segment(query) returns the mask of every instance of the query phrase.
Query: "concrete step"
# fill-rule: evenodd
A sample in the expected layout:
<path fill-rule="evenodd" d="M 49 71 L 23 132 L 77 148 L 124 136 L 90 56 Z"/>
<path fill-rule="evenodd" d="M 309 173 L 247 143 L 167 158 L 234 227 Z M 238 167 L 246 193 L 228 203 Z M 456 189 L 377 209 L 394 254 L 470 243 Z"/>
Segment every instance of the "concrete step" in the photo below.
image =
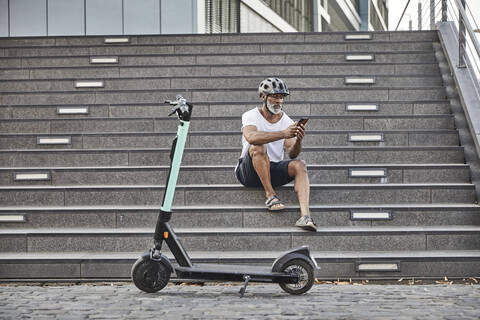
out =
<path fill-rule="evenodd" d="M 86 133 L 53 134 L 0 134 L 0 144 L 3 149 L 33 149 L 56 148 L 91 149 L 146 148 L 169 148 L 176 133 L 133 133 L 122 133 L 90 134 Z M 454 130 L 416 130 L 404 131 L 400 130 L 392 131 L 318 131 L 308 130 L 302 145 L 306 147 L 329 146 L 451 146 L 459 146 L 458 132 Z M 229 131 L 221 131 L 219 132 L 192 132 L 186 141 L 186 147 L 204 146 L 210 148 L 221 148 L 241 145 L 242 133 Z M 368 142 L 356 141 L 350 141 L 359 137 L 369 138 L 374 136 L 381 139 L 381 141 Z M 51 144 L 48 142 L 55 142 L 63 139 L 64 144 Z"/>
<path fill-rule="evenodd" d="M 317 232 L 302 231 L 297 228 L 224 228 L 202 229 L 183 229 L 177 228 L 176 232 L 187 251 L 257 251 L 262 250 L 269 251 L 286 250 L 303 245 L 308 245 L 312 251 L 377 251 L 425 251 L 450 250 L 480 250 L 480 226 L 434 226 L 432 227 L 320 227 Z M 146 229 L 60 229 L 56 230 L 46 229 L 13 229 L 1 231 L 2 243 L 1 252 L 35 253 L 46 252 L 133 252 L 139 253 L 152 246 L 153 229 Z"/>
<path fill-rule="evenodd" d="M 480 225 L 480 207 L 475 204 L 442 204 L 379 204 L 375 205 L 355 204 L 347 205 L 312 205 L 310 209 L 311 215 L 318 226 L 358 226 L 362 227 L 375 226 L 427 226 Z M 151 228 L 155 226 L 160 206 L 95 206 L 23 207 L 19 206 L 9 207 L 0 207 L 0 229 L 25 229 L 48 228 L 54 229 L 71 228 L 114 228 L 118 229 L 131 228 Z M 299 209 L 297 205 L 289 205 L 280 213 L 269 212 L 261 203 L 256 206 L 190 206 L 174 207 L 171 223 L 176 228 L 209 228 L 213 227 L 226 228 L 284 227 L 294 225 L 299 215 Z"/>
<path fill-rule="evenodd" d="M 0 120 L 0 134 L 19 133 L 58 134 L 93 133 L 168 133 L 172 134 L 177 132 L 178 120 L 172 117 L 114 118 L 75 118 L 71 116 L 67 118 L 59 115 L 57 118 L 41 120 L 31 119 Z M 296 121 L 302 116 L 307 115 L 309 119 L 306 129 L 313 134 L 323 132 L 343 131 L 348 132 L 371 131 L 390 131 L 415 130 L 427 132 L 433 130 L 455 130 L 454 116 L 449 114 L 431 115 L 358 115 L 354 114 L 342 115 L 322 115 L 304 113 L 297 116 L 291 115 L 292 120 Z M 241 116 L 211 116 L 207 117 L 198 115 L 197 117 L 193 116 L 190 127 L 191 136 L 209 132 L 210 134 L 221 131 L 225 133 L 230 132 L 240 133 L 241 125 Z M 161 110 L 164 116 L 171 109 L 163 107 Z"/>
<path fill-rule="evenodd" d="M 279 38 L 277 33 L 249 33 L 227 34 L 164 35 L 152 35 L 130 36 L 115 35 L 109 36 L 96 36 L 40 37 L 4 38 L 0 38 L 0 46 L 4 47 L 41 46 L 76 46 L 99 45 L 105 45 L 105 38 L 129 38 L 129 44 L 154 44 L 158 45 L 165 44 L 186 44 L 223 43 L 264 43 L 273 42 L 288 43 L 293 42 L 297 43 L 306 42 L 335 42 L 344 41 L 348 43 L 363 43 L 366 41 L 357 41 L 349 40 L 345 41 L 345 35 L 353 32 L 338 32 L 302 33 L 297 32 L 293 33 L 283 33 Z M 399 31 L 397 32 L 365 32 L 372 36 L 372 39 L 367 41 L 406 41 L 410 42 L 421 41 L 438 41 L 438 36 L 436 31 Z"/>
<path fill-rule="evenodd" d="M 0 121 L 0 128 L 7 128 L 10 124 L 15 125 L 13 119 L 18 120 L 41 119 L 52 120 L 61 118 L 67 120 L 72 119 L 95 118 L 152 118 L 165 117 L 168 107 L 157 103 L 144 103 L 142 104 L 113 104 L 109 105 L 91 104 L 73 104 L 68 106 L 60 105 L 38 105 L 32 106 L 28 105 L 0 106 L 0 119 L 9 119 L 9 121 Z M 354 115 L 360 116 L 371 115 L 433 115 L 450 114 L 450 103 L 444 100 L 417 102 L 370 102 L 369 104 L 376 105 L 378 109 L 370 111 L 352 111 L 347 109 L 347 105 L 359 104 L 355 101 L 314 103 L 293 101 L 289 100 L 284 106 L 285 112 L 292 117 L 322 115 L 331 115 L 335 116 Z M 245 112 L 260 105 L 254 102 L 232 102 L 230 103 L 195 103 L 194 118 L 198 116 L 235 116 L 239 117 Z M 24 121 L 22 125 L 24 132 L 49 132 L 36 126 L 40 122 Z M 86 114 L 64 115 L 58 114 L 58 108 L 86 108 Z"/>
<path fill-rule="evenodd" d="M 69 166 L 137 166 L 168 165 L 169 161 L 170 148 L 166 149 L 112 149 L 108 150 L 94 149 L 89 150 L 67 149 L 21 150 L 3 150 L 0 154 L 0 167 L 10 167 Z M 443 147 L 439 146 L 433 147 L 380 147 L 305 147 L 299 158 L 307 161 L 308 164 L 377 164 L 381 163 L 392 164 L 440 163 L 444 164 L 457 163 L 464 163 L 464 147 Z M 185 150 L 182 162 L 185 165 L 210 165 L 214 162 L 218 165 L 231 165 L 236 163 L 241 152 L 240 148 L 218 148 L 214 150 L 198 148 L 189 148 Z"/>
<path fill-rule="evenodd" d="M 214 76 L 263 76 L 267 74 L 275 74 L 279 77 L 283 78 L 287 76 L 302 75 L 308 76 L 315 75 L 342 75 L 346 76 L 357 75 L 371 75 L 382 76 L 403 75 L 407 76 L 420 75 L 426 76 L 433 75 L 440 76 L 439 68 L 437 63 L 423 64 L 378 64 L 380 63 L 353 65 L 349 63 L 338 63 L 336 64 L 324 64 L 270 65 L 262 67 L 247 65 L 226 66 L 206 65 L 147 66 L 143 67 L 139 66 L 101 66 L 69 67 L 19 68 L 0 68 L 0 79 L 6 80 L 21 79 L 27 80 L 52 79 L 65 79 L 87 78 L 91 79 L 114 78 L 130 78 L 139 76 L 146 77 L 160 77 L 203 76 L 209 75 Z"/>
<path fill-rule="evenodd" d="M 320 268 L 315 275 L 318 280 L 359 279 L 394 279 L 406 282 L 412 279 L 443 279 L 448 275 L 448 279 L 467 278 L 477 274 L 480 250 L 439 250 L 431 251 L 419 250 L 417 251 L 315 251 L 311 252 Z M 106 252 L 99 253 L 87 252 L 65 253 L 0 253 L 0 279 L 7 280 L 19 279 L 23 281 L 28 280 L 75 280 L 79 281 L 118 280 L 131 281 L 131 267 L 139 257 L 141 252 Z M 188 251 L 193 263 L 219 263 L 234 264 L 271 265 L 277 257 L 281 256 L 284 252 L 277 250 L 272 251 L 235 251 L 223 252 Z M 360 267 L 368 265 L 379 270 L 361 271 Z M 388 266 L 395 266 L 394 270 L 380 270 Z M 171 253 L 165 253 L 171 259 L 175 259 Z"/>
<path fill-rule="evenodd" d="M 30 57 L 87 56 L 129 55 L 178 54 L 223 54 L 252 53 L 256 54 L 263 53 L 288 53 L 297 52 L 301 53 L 308 52 L 322 53 L 329 52 L 405 52 L 426 51 L 433 50 L 432 41 L 384 41 L 354 42 L 354 43 L 343 40 L 335 42 L 298 42 L 294 43 L 286 42 L 273 42 L 269 41 L 261 43 L 257 42 L 247 43 L 215 43 L 210 42 L 193 44 L 189 43 L 167 44 L 112 44 L 108 45 L 104 44 L 77 46 L 66 45 L 44 46 L 9 46 L 4 48 L 3 53 L 3 57 Z"/>
<path fill-rule="evenodd" d="M 283 64 L 313 63 L 341 63 L 346 61 L 345 52 L 337 53 L 298 53 L 246 54 L 212 55 L 202 55 L 198 54 L 195 56 L 197 64 L 242 64 L 249 63 L 255 65 L 264 64 L 264 60 L 274 64 Z M 373 60 L 379 63 L 383 63 L 387 62 L 392 63 L 432 63 L 436 61 L 434 54 L 430 51 L 416 52 L 391 52 L 373 53 Z M 138 62 L 147 65 L 160 65 L 162 60 L 155 56 L 149 57 L 142 56 Z M 128 64 L 132 63 L 129 56 L 122 59 Z M 188 63 L 187 56 L 176 56 L 182 58 Z M 357 60 L 351 64 L 359 63 Z"/>
<path fill-rule="evenodd" d="M 79 167 L 71 168 L 67 167 L 61 168 L 56 167 L 16 168 L 0 168 L 0 185 L 6 186 L 15 185 L 52 185 L 56 186 L 69 185 L 163 185 L 167 179 L 169 166 L 153 166 L 151 167 Z M 470 174 L 468 165 L 461 164 L 453 165 L 432 164 L 416 165 L 397 165 L 376 164 L 372 165 L 308 165 L 310 183 L 314 184 L 323 183 L 341 184 L 356 183 L 465 183 L 470 182 Z M 183 166 L 180 172 L 179 180 L 183 184 L 234 184 L 239 183 L 234 175 L 234 165 L 207 165 L 205 166 Z"/>
<path fill-rule="evenodd" d="M 421 183 L 417 184 L 310 184 L 310 200 L 312 204 L 343 204 L 366 203 L 375 204 L 384 203 L 388 204 L 403 203 L 417 204 L 438 203 L 473 203 L 475 199 L 475 192 L 474 185 L 467 183 L 440 183 L 436 184 Z M 3 206 L 87 206 L 110 205 L 161 205 L 165 186 L 151 185 L 138 185 L 134 186 L 116 185 L 93 185 L 77 186 L 14 186 L 0 187 L 0 197 Z M 238 184 L 204 185 L 177 185 L 174 204 L 178 206 L 206 205 L 213 206 L 220 206 L 226 203 L 233 205 L 243 205 L 247 203 L 256 203 L 263 204 L 265 200 L 265 192 L 259 188 L 246 188 Z M 293 183 L 283 187 L 276 188 L 278 196 L 287 204 L 297 203 L 298 199 L 293 189 Z"/>
<path fill-rule="evenodd" d="M 106 77 L 102 74 L 103 87 L 94 89 L 98 91 L 123 90 L 168 89 L 176 88 L 209 89 L 223 88 L 228 89 L 245 88 L 254 91 L 264 78 L 263 76 L 253 77 L 242 76 L 230 77 L 194 77 L 174 78 L 168 77 L 146 78 L 141 74 L 137 74 L 137 78 L 125 78 L 119 79 Z M 332 87 L 339 88 L 398 88 L 443 86 L 443 81 L 441 77 L 435 75 L 433 76 L 322 76 L 287 76 L 283 78 L 291 88 L 305 88 L 320 89 Z M 91 79 L 82 79 L 78 76 L 77 79 L 61 80 L 0 80 L 0 90 L 7 92 L 15 92 L 72 91 L 80 81 L 91 81 Z M 364 84 L 346 83 L 350 81 L 370 81 L 374 84 Z M 100 75 L 102 70 L 98 70 Z"/>
<path fill-rule="evenodd" d="M 333 53 L 303 53 L 299 52 L 285 53 L 241 53 L 219 54 L 164 54 L 134 55 L 124 55 L 119 57 L 119 66 L 161 66 L 184 65 L 242 65 L 246 64 L 255 65 L 263 65 L 265 61 L 269 61 L 269 65 L 290 64 L 295 64 L 346 63 L 346 54 L 359 55 L 359 52 L 348 52 L 342 51 Z M 90 66 L 90 55 L 84 52 L 84 56 L 65 56 L 63 53 L 61 56 L 41 57 L 0 57 L 0 64 L 5 68 L 55 67 L 76 67 L 81 66 L 85 67 Z M 432 49 L 425 51 L 416 51 L 388 52 L 366 53 L 373 55 L 372 59 L 365 61 L 350 61 L 352 66 L 371 62 L 378 63 L 425 63 L 427 64 L 436 63 L 435 55 Z M 118 55 L 118 49 L 112 53 Z M 77 50 L 73 48 L 69 50 Z"/>
<path fill-rule="evenodd" d="M 392 101 L 418 101 L 441 100 L 446 99 L 445 89 L 442 87 L 419 87 L 415 89 L 411 88 L 391 88 L 385 89 L 375 88 L 350 88 L 346 89 L 342 88 L 308 89 L 300 89 L 292 88 L 292 97 L 288 99 L 294 100 L 298 99 L 302 101 L 315 102 L 323 102 L 330 101 L 343 102 L 347 101 L 366 102 L 377 101 L 375 102 Z M 193 91 L 191 101 L 225 102 L 225 96 L 238 101 L 256 101 L 259 99 L 255 96 L 247 96 L 251 90 L 242 91 L 244 89 L 238 89 L 233 92 L 226 91 L 224 95 L 220 95 L 216 92 L 206 90 L 198 89 L 198 91 Z M 95 94 L 99 104 L 112 99 L 110 93 L 104 92 L 99 92 Z M 122 93 L 119 93 L 117 103 L 122 97 Z M 5 99 L 9 99 L 7 94 Z"/>
<path fill-rule="evenodd" d="M 259 98 L 251 89 L 234 89 L 211 90 L 203 89 L 189 90 L 179 89 L 145 90 L 98 91 L 98 89 L 81 89 L 77 91 L 51 91 L 27 93 L 5 92 L 0 98 L 0 105 L 28 105 L 47 104 L 51 105 L 106 104 L 114 103 L 119 104 L 156 103 L 170 99 L 177 94 L 182 94 L 185 98 L 193 103 L 220 102 L 227 104 L 229 99 L 244 103 L 258 102 Z M 295 102 L 332 102 L 343 103 L 347 101 L 364 102 L 375 102 L 380 103 L 388 101 L 395 102 L 422 102 L 436 100 L 446 100 L 445 88 L 441 87 L 395 88 L 335 88 L 308 89 L 291 88 L 292 95 L 288 100 Z"/>

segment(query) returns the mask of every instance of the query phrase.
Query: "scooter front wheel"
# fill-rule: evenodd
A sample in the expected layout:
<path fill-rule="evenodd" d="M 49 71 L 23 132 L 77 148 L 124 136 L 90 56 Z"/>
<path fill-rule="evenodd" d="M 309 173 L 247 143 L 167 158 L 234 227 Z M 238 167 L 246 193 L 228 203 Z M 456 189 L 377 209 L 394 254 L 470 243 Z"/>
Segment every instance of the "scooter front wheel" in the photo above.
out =
<path fill-rule="evenodd" d="M 311 265 L 305 261 L 300 259 L 294 259 L 289 261 L 282 266 L 281 271 L 287 273 L 294 274 L 298 275 L 299 279 L 298 283 L 279 283 L 280 287 L 286 292 L 295 295 L 299 295 L 304 293 L 311 289 L 314 283 L 314 271 Z"/>
<path fill-rule="evenodd" d="M 168 283 L 170 278 L 171 272 L 169 268 L 166 264 L 161 261 L 154 261 L 148 258 L 139 258 L 135 263 L 132 268 L 131 272 L 133 281 L 136 287 L 141 290 L 148 293 L 153 293 L 159 291 L 165 287 Z"/>

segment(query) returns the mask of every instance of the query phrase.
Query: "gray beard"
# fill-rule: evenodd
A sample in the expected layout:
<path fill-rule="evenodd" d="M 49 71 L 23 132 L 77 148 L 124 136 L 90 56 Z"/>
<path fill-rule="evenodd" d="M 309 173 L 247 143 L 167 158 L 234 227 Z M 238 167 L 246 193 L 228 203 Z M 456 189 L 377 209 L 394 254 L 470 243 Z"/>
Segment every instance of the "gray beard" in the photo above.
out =
<path fill-rule="evenodd" d="M 266 103 L 267 109 L 273 114 L 279 114 L 282 110 L 282 105 L 280 104 L 269 104 L 267 101 Z"/>

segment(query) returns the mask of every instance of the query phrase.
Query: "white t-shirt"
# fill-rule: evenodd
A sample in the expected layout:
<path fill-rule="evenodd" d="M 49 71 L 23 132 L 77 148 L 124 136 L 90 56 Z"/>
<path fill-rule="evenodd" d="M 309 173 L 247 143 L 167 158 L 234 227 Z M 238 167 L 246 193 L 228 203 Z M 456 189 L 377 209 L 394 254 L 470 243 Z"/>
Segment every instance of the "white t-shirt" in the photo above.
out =
<path fill-rule="evenodd" d="M 242 129 L 247 126 L 252 125 L 256 126 L 257 130 L 267 132 L 273 132 L 282 131 L 289 127 L 294 121 L 283 112 L 281 119 L 275 123 L 271 123 L 266 120 L 260 112 L 259 108 L 255 108 L 251 110 L 246 112 L 242 116 Z M 284 138 L 276 141 L 266 144 L 267 152 L 271 162 L 279 162 L 283 160 L 284 156 Z M 247 153 L 249 149 L 250 145 L 242 134 L 242 141 L 243 147 L 241 157 L 244 157 Z"/>

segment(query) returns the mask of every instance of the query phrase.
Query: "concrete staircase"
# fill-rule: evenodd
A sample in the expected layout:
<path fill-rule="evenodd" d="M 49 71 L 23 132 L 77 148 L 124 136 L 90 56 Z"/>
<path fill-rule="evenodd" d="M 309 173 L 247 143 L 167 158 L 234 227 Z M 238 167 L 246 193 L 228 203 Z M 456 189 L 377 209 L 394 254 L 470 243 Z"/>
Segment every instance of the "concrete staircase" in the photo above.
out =
<path fill-rule="evenodd" d="M 465 277 L 479 275 L 480 249 L 480 210 L 455 123 L 446 95 L 436 54 L 440 49 L 436 31 L 370 33 L 371 39 L 350 41 L 345 33 L 325 33 L 146 36 L 129 37 L 127 43 L 107 44 L 104 37 L 14 38 L 0 40 L 0 221 L 0 279 L 126 279 L 137 256 L 152 245 L 152 233 L 164 191 L 170 143 L 176 132 L 177 120 L 165 117 L 170 109 L 161 103 L 179 93 L 196 105 L 176 195 L 172 223 L 195 262 L 270 263 L 281 251 L 307 243 L 321 267 L 317 278 Z M 285 212 L 273 214 L 265 210 L 263 190 L 241 188 L 232 173 L 241 149 L 241 114 L 259 104 L 255 89 L 263 78 L 274 75 L 283 78 L 292 90 L 284 109 L 294 119 L 309 115 L 308 132 L 301 157 L 309 164 L 312 215 L 319 226 L 318 233 L 305 232 L 292 226 L 298 217 L 297 199 L 291 184 L 277 190 L 287 205 Z"/>

